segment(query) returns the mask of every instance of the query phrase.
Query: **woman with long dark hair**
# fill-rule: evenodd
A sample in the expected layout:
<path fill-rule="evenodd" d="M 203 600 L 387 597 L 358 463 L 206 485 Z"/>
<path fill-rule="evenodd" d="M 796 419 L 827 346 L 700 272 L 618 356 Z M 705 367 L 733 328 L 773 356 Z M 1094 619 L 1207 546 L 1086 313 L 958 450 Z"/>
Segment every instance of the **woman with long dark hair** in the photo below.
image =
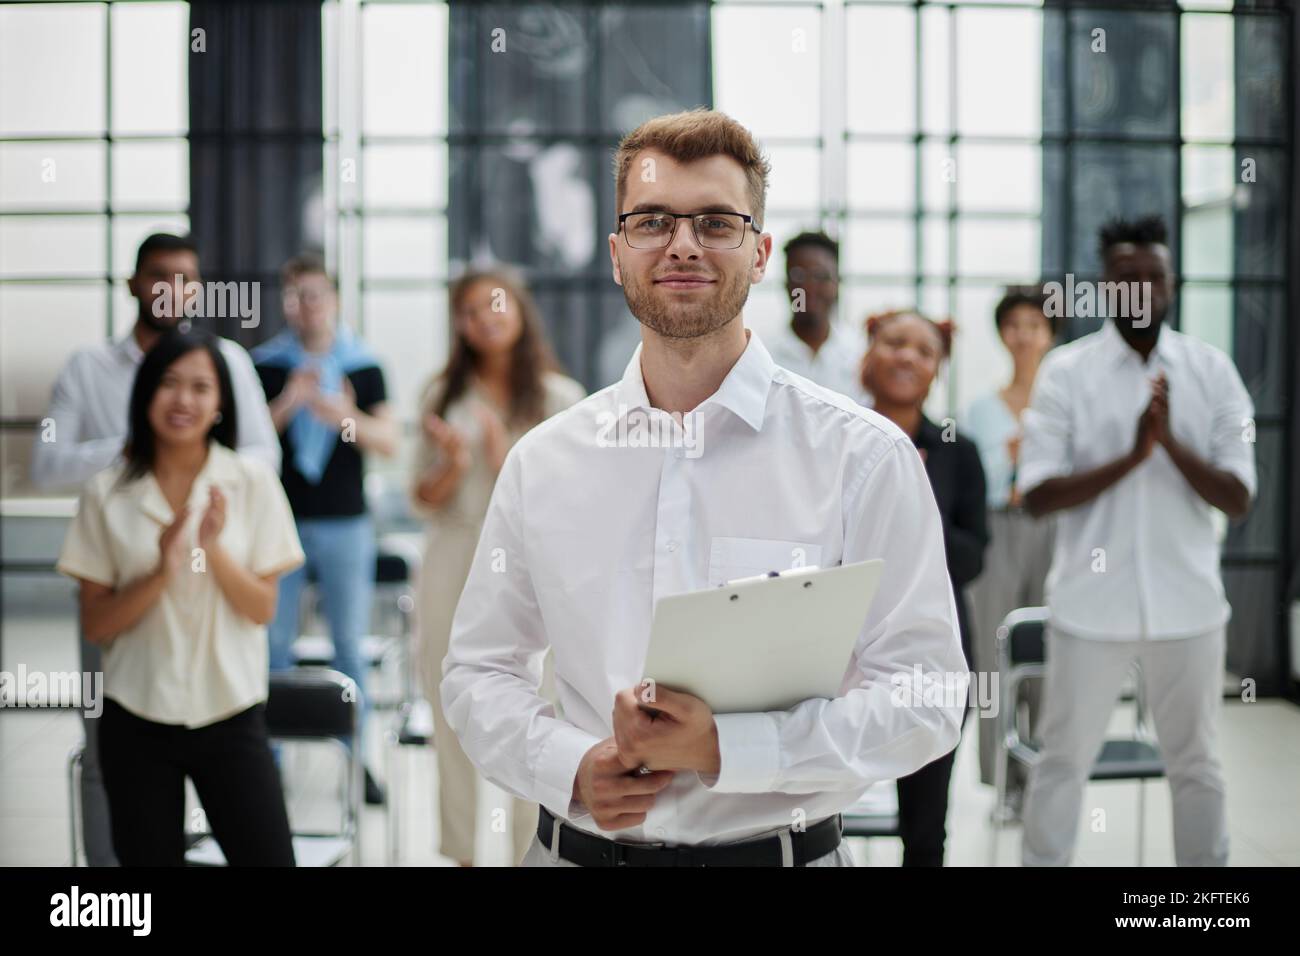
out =
<path fill-rule="evenodd" d="M 413 505 L 430 519 L 419 591 L 420 646 L 419 661 L 424 689 L 433 709 L 439 777 L 441 853 L 467 866 L 473 861 L 478 775 L 446 722 L 438 693 L 456 604 L 468 575 L 496 478 L 509 449 L 528 429 L 584 397 L 582 386 L 562 374 L 543 337 L 540 313 L 526 286 L 508 270 L 497 268 L 465 274 L 449 290 L 455 338 L 447 368 L 429 383 L 420 402 L 423 437 L 415 469 Z M 537 827 L 537 807 L 516 800 L 513 817 L 515 863 L 522 857 Z"/>
<path fill-rule="evenodd" d="M 133 385 L 124 460 L 93 477 L 84 488 L 57 567 L 79 581 L 80 625 L 87 639 L 103 646 L 104 702 L 99 747 L 117 858 L 126 866 L 183 865 L 185 845 L 185 778 L 192 779 L 214 836 L 231 865 L 294 865 L 291 837 L 278 772 L 269 748 L 264 713 L 268 689 L 266 625 L 276 609 L 277 577 L 304 561 L 291 513 L 276 474 L 265 463 L 236 455 L 236 411 L 229 370 L 214 337 L 200 331 L 166 332 L 143 359 Z"/>

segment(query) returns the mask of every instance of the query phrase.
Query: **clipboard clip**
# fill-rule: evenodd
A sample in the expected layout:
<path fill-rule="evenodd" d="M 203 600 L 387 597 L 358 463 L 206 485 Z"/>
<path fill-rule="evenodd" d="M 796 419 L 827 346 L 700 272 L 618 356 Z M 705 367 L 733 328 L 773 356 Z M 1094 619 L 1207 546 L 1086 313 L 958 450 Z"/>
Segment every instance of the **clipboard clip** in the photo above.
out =
<path fill-rule="evenodd" d="M 755 582 L 771 578 L 799 576 L 820 570 L 819 565 L 806 565 L 779 571 L 771 570 L 763 574 L 747 576 L 742 578 L 732 579 L 722 583 L 717 587 L 730 587 L 738 584 Z"/>

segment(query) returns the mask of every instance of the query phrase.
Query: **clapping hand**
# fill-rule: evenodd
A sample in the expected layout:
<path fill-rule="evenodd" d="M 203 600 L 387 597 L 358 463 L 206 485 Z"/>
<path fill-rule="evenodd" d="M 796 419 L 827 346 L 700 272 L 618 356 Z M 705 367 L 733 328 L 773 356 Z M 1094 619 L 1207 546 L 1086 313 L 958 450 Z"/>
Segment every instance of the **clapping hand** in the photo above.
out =
<path fill-rule="evenodd" d="M 508 430 L 500 415 L 491 407 L 480 401 L 475 401 L 471 407 L 480 425 L 485 455 L 494 472 L 500 471 L 510 447 Z"/>
<path fill-rule="evenodd" d="M 175 513 L 172 522 L 164 528 L 159 538 L 159 550 L 160 554 L 158 571 L 167 579 L 171 579 L 183 567 L 188 555 L 187 541 L 184 532 L 189 515 L 189 506 L 185 506 Z"/>
<path fill-rule="evenodd" d="M 219 536 L 224 527 L 226 516 L 226 498 L 214 484 L 209 490 L 209 504 L 202 517 L 198 532 L 199 546 L 205 550 L 209 549 Z"/>
<path fill-rule="evenodd" d="M 471 463 L 471 457 L 468 444 L 463 433 L 434 412 L 429 412 L 421 419 L 424 433 L 434 446 L 440 449 L 447 460 L 460 470 L 467 470 Z"/>

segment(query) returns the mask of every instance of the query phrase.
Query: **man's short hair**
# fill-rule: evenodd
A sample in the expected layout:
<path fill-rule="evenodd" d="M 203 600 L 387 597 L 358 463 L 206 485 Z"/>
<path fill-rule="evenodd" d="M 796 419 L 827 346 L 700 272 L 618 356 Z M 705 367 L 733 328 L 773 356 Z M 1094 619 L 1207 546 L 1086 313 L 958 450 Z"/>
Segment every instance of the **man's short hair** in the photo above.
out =
<path fill-rule="evenodd" d="M 1101 226 L 1098 233 L 1098 251 L 1100 259 L 1104 262 L 1111 248 L 1119 244 L 1148 245 L 1167 245 L 1167 227 L 1163 217 L 1157 214 L 1151 214 L 1130 221 L 1117 217 L 1108 221 Z"/>
<path fill-rule="evenodd" d="M 138 248 L 135 263 L 135 274 L 139 273 L 142 266 L 147 257 L 155 253 L 184 251 L 193 253 L 197 258 L 198 250 L 196 243 L 191 235 L 180 236 L 168 233 L 154 233 L 145 238 Z"/>
<path fill-rule="evenodd" d="M 1053 337 L 1058 333 L 1058 318 L 1047 313 L 1046 305 L 1047 297 L 1041 285 L 1006 286 L 1004 294 L 995 307 L 994 313 L 995 325 L 999 332 L 1007 318 L 1014 309 L 1025 306 L 1031 307 L 1042 313 L 1049 323 Z"/>
<path fill-rule="evenodd" d="M 839 258 L 839 243 L 823 232 L 819 231 L 806 231 L 798 234 L 789 240 L 783 247 L 783 252 L 787 262 L 791 253 L 799 248 L 806 247 L 820 248 L 828 252 L 838 264 Z"/>
<path fill-rule="evenodd" d="M 645 149 L 656 149 L 679 162 L 686 163 L 720 154 L 731 157 L 740 164 L 746 176 L 751 213 L 758 228 L 764 220 L 766 195 L 770 166 L 750 132 L 742 125 L 724 113 L 701 108 L 651 118 L 623 137 L 616 151 L 613 164 L 616 183 L 616 211 L 621 212 L 626 182 L 635 156 Z"/>
<path fill-rule="evenodd" d="M 337 284 L 327 268 L 324 259 L 319 253 L 308 251 L 294 256 L 287 261 L 281 269 L 281 279 L 283 284 L 287 285 L 304 275 L 322 275 L 337 289 Z"/>

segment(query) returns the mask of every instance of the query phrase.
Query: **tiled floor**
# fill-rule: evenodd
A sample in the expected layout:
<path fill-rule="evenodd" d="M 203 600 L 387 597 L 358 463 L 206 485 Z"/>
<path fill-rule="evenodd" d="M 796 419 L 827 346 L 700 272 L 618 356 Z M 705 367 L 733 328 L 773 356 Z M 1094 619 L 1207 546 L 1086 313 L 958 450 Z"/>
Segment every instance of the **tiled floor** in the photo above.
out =
<path fill-rule="evenodd" d="M 1300 866 L 1300 709 L 1286 702 L 1266 700 L 1254 703 L 1229 702 L 1225 706 L 1221 755 L 1228 785 L 1231 862 L 1236 865 Z M 72 710 L 0 710 L 0 865 L 56 865 L 70 862 L 67 772 L 67 754 L 80 739 L 80 717 Z M 974 725 L 968 722 L 956 763 L 949 819 L 949 865 L 1013 865 L 1018 862 L 1020 831 L 1014 827 L 995 833 L 987 821 L 993 800 L 991 789 L 979 785 Z M 1079 865 L 1130 866 L 1136 863 L 1137 783 L 1091 784 L 1086 794 L 1077 855 Z M 422 748 L 402 748 L 394 755 L 403 769 L 405 784 L 401 808 L 401 862 L 406 865 L 454 865 L 436 852 L 435 772 L 432 752 Z M 14 669 L 19 661 L 49 670 L 76 669 L 75 647 L 67 620 L 6 613 L 2 667 Z M 333 754 L 301 744 L 285 753 L 284 765 L 291 818 L 299 827 L 329 822 L 335 792 Z M 1173 865 L 1169 788 L 1164 781 L 1154 781 L 1146 789 L 1146 864 Z M 501 866 L 510 861 L 507 834 L 491 831 L 492 807 L 510 805 L 493 786 L 482 787 L 477 842 L 480 861 Z M 386 861 L 386 820 L 383 810 L 366 808 L 363 823 L 363 863 L 382 866 Z M 897 840 L 853 841 L 858 862 L 891 867 L 900 861 Z M 372 722 L 368 745 L 372 765 L 382 774 L 381 727 Z M 1106 829 L 1097 833 L 1085 824 L 1098 808 L 1105 811 Z M 1126 714 L 1117 710 L 1113 730 L 1126 731 Z"/>

